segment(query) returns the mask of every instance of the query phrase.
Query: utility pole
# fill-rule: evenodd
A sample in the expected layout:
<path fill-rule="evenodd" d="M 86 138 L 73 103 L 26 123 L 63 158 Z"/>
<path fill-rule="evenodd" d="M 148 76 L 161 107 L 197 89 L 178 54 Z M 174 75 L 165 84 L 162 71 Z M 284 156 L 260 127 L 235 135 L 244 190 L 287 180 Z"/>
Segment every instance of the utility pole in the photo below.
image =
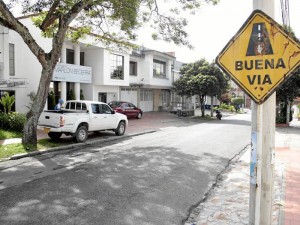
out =
<path fill-rule="evenodd" d="M 252 130 L 251 139 L 252 145 L 251 149 L 250 174 L 250 194 L 249 217 L 249 225 L 271 225 L 272 223 L 273 188 L 274 168 L 274 158 L 275 136 L 275 123 L 276 101 L 276 92 L 274 92 L 263 104 L 259 105 L 252 101 Z M 261 10 L 274 19 L 275 9 L 275 4 L 274 0 L 253 0 L 253 10 L 257 9 Z"/>
<path fill-rule="evenodd" d="M 217 65 L 241 87 L 252 99 L 252 122 L 251 145 L 250 178 L 249 225 L 271 225 L 272 219 L 274 167 L 275 129 L 276 99 L 276 89 L 279 85 L 284 83 L 300 65 L 300 55 L 294 55 L 295 51 L 299 51 L 300 46 L 297 41 L 290 37 L 274 19 L 275 0 L 253 0 L 253 12 L 240 29 L 217 56 L 216 61 Z M 277 67 L 272 63 L 277 60 Z"/>

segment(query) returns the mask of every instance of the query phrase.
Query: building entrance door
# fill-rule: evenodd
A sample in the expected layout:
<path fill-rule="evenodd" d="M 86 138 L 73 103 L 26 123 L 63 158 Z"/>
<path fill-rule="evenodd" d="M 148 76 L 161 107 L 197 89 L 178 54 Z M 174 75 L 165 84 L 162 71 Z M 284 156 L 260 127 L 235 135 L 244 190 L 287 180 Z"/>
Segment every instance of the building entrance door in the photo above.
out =
<path fill-rule="evenodd" d="M 99 91 L 98 96 L 98 101 L 102 102 L 107 103 L 107 93 L 100 93 Z"/>

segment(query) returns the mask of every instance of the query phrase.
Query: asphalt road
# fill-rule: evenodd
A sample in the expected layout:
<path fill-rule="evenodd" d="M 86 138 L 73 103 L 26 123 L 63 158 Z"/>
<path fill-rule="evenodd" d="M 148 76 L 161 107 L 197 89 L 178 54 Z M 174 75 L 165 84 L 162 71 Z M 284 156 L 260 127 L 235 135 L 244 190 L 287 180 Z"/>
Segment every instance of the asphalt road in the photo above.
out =
<path fill-rule="evenodd" d="M 74 151 L 62 151 L 0 164 L 0 209 L 0 224 L 4 225 L 13 224 L 39 224 L 58 224 L 75 225 L 84 224 L 93 225 L 173 225 L 182 224 L 188 216 L 191 209 L 201 201 L 219 173 L 224 169 L 230 160 L 250 143 L 251 129 L 250 114 L 225 117 L 220 121 L 199 122 L 192 120 L 170 123 L 159 131 L 103 144 L 98 144 Z"/>

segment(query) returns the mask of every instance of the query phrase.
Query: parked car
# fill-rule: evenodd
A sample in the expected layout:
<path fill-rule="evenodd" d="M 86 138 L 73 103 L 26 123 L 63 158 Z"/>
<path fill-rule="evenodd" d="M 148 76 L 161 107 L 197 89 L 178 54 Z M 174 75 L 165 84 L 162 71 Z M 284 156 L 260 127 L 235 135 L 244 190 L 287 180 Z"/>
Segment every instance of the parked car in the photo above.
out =
<path fill-rule="evenodd" d="M 129 117 L 133 117 L 136 118 L 141 119 L 143 115 L 143 111 L 139 108 L 134 105 L 133 103 L 122 101 L 111 101 L 113 102 L 109 102 L 108 105 L 117 112 L 126 115 L 129 119 Z"/>
<path fill-rule="evenodd" d="M 116 112 L 109 106 L 105 103 L 101 102 L 78 100 L 73 101 L 67 101 L 64 109 L 58 110 L 47 110 L 41 113 L 41 115 L 38 121 L 38 127 L 48 133 L 49 137 L 54 140 L 58 140 L 62 134 L 74 136 L 73 137 L 76 142 L 85 142 L 88 137 L 88 132 L 96 132 L 104 130 L 110 130 L 114 132 L 119 136 L 123 135 L 128 124 L 127 116 Z"/>

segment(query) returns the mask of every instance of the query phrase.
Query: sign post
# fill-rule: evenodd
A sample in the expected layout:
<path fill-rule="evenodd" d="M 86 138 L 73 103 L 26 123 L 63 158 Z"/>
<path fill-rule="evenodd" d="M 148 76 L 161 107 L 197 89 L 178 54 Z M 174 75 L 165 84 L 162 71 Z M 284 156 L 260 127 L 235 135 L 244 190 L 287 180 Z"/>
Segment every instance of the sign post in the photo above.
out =
<path fill-rule="evenodd" d="M 284 29 L 271 18 L 261 10 L 254 10 L 241 28 L 237 33 L 229 42 L 217 57 L 216 61 L 220 68 L 231 77 L 234 82 L 243 89 L 245 93 L 249 95 L 253 101 L 252 106 L 251 160 L 250 165 L 250 192 L 249 225 L 258 225 L 262 224 L 269 225 L 272 223 L 273 185 L 274 158 L 275 134 L 275 122 L 276 100 L 275 91 L 281 85 L 290 77 L 292 73 L 300 64 L 300 45 L 298 41 L 288 36 Z M 254 9 L 262 9 L 269 12 L 272 16 L 274 13 L 274 1 L 266 0 L 258 1 L 254 0 Z"/>

